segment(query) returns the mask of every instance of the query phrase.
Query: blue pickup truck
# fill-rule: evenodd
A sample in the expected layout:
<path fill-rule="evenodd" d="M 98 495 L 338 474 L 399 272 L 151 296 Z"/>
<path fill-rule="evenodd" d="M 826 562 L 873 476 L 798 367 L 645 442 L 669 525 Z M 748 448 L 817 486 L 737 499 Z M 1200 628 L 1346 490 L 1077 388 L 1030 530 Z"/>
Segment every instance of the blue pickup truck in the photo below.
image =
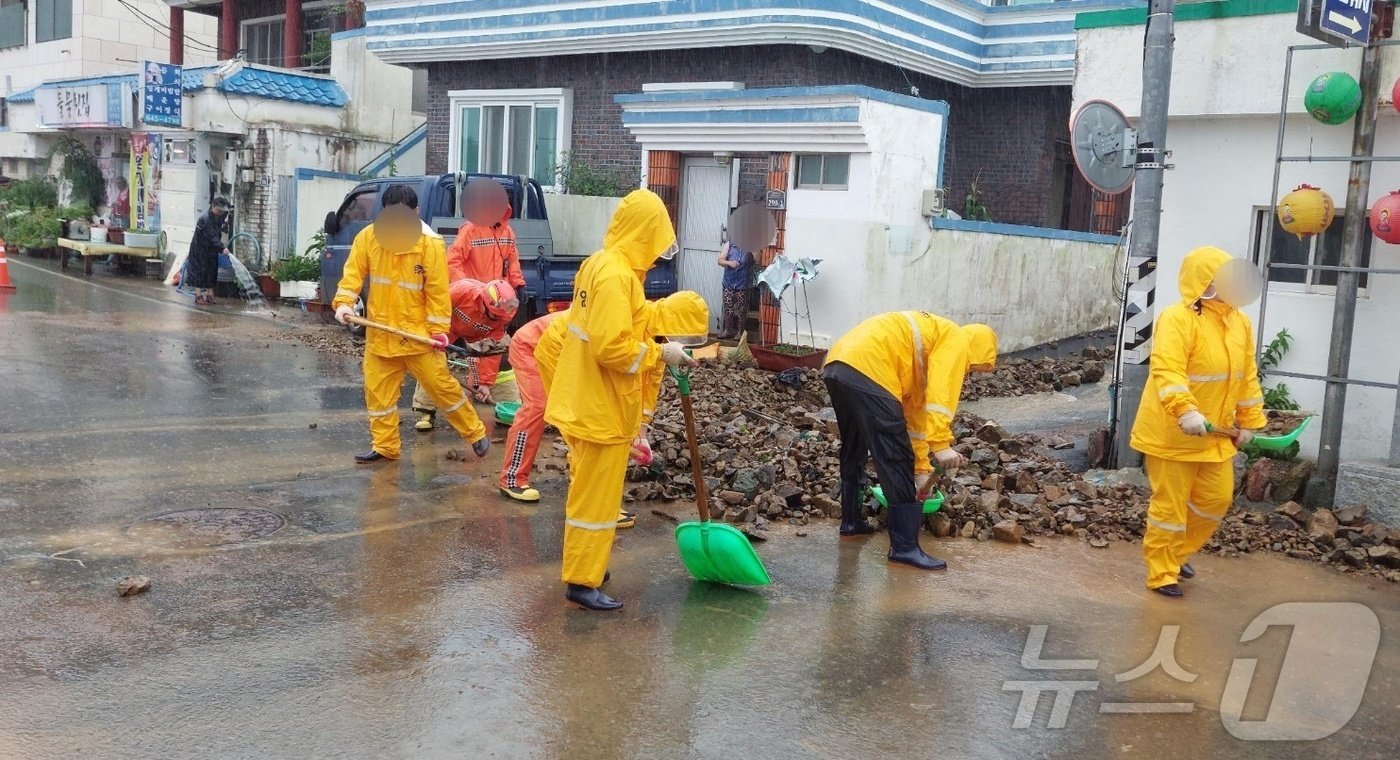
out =
<path fill-rule="evenodd" d="M 521 306 L 515 326 L 548 312 L 567 308 L 572 296 L 574 278 L 584 255 L 555 255 L 546 202 L 547 195 L 536 180 L 510 175 L 453 173 L 440 175 L 375 178 L 366 180 L 347 194 L 337 211 L 329 212 L 324 223 L 327 246 L 321 262 L 320 290 L 323 302 L 329 303 L 334 295 L 354 237 L 372 221 L 380 210 L 383 191 L 392 184 L 408 184 L 418 192 L 420 215 L 424 222 L 444 236 L 449 248 L 464 221 L 458 199 L 466 183 L 475 178 L 488 177 L 504 185 L 513 207 L 511 225 L 516 235 L 522 270 L 526 281 L 525 292 L 520 294 Z M 659 261 L 646 280 L 645 291 L 648 298 L 659 298 L 677 291 L 676 265 L 671 261 Z"/>

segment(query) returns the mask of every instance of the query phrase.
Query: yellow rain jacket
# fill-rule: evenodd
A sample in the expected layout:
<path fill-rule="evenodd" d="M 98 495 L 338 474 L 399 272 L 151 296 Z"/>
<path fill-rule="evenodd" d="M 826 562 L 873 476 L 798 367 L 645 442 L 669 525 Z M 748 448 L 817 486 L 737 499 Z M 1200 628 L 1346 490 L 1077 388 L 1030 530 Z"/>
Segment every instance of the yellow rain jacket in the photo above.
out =
<path fill-rule="evenodd" d="M 425 228 L 414 248 L 400 252 L 387 251 L 379 246 L 372 224 L 356 235 L 332 304 L 333 308 L 355 304 L 367 276 L 370 280 L 366 318 L 426 337 L 433 333 L 449 333 L 451 307 L 443 238 Z M 405 339 L 379 330 L 368 329 L 365 352 L 383 356 L 399 356 L 423 353 L 433 350 L 430 346 Z"/>
<path fill-rule="evenodd" d="M 709 335 L 709 316 L 708 307 L 702 296 L 692 291 L 679 291 L 647 305 L 649 314 L 644 333 L 645 338 L 655 338 L 659 336 L 670 338 Z M 659 363 L 644 374 L 642 380 L 643 422 L 649 424 L 654 415 L 665 374 L 665 365 Z"/>
<path fill-rule="evenodd" d="M 932 471 L 928 452 L 949 448 L 953 442 L 952 424 L 966 373 L 970 365 L 995 365 L 998 340 L 989 326 L 978 324 L 960 326 L 949 320 L 926 312 L 905 311 L 880 314 L 863 321 L 837 341 L 828 352 L 825 363 L 841 362 L 857 370 L 899 399 L 903 408 L 915 456 L 915 473 Z"/>
<path fill-rule="evenodd" d="M 638 190 L 625 197 L 614 213 L 601 250 L 587 258 L 576 277 L 566 334 L 555 375 L 569 380 L 550 390 L 545 419 L 567 435 L 585 441 L 603 444 L 631 442 L 639 427 L 642 407 L 642 376 L 662 363 L 660 346 L 646 337 L 647 310 L 642 277 L 677 238 L 662 200 L 650 191 Z"/>
<path fill-rule="evenodd" d="M 1167 307 L 1158 318 L 1153 334 L 1149 379 L 1140 403 L 1131 436 L 1131 447 L 1147 455 L 1178 461 L 1221 462 L 1231 459 L 1237 451 L 1232 441 L 1222 435 L 1190 436 L 1181 431 L 1177 419 L 1191 410 L 1200 411 L 1214 427 L 1258 429 L 1267 425 L 1255 356 L 1252 321 L 1241 311 L 1217 299 L 1199 300 L 1221 268 L 1232 256 L 1216 247 L 1200 247 L 1186 254 L 1178 277 L 1182 302 Z"/>
<path fill-rule="evenodd" d="M 642 339 L 653 339 L 659 336 L 691 336 L 708 334 L 709 314 L 707 304 L 699 294 L 691 291 L 680 291 L 655 302 L 647 302 L 644 306 L 647 316 Z M 537 344 L 534 354 L 547 394 L 568 330 L 568 309 L 560 317 L 546 327 Z M 643 422 L 649 422 L 653 415 L 664 378 L 664 365 L 659 363 L 642 376 Z"/>
<path fill-rule="evenodd" d="M 548 396 L 554 373 L 557 366 L 559 357 L 562 351 L 565 337 L 568 333 L 569 310 L 560 311 L 560 316 L 549 324 L 541 335 L 535 349 L 534 354 L 546 395 Z"/>

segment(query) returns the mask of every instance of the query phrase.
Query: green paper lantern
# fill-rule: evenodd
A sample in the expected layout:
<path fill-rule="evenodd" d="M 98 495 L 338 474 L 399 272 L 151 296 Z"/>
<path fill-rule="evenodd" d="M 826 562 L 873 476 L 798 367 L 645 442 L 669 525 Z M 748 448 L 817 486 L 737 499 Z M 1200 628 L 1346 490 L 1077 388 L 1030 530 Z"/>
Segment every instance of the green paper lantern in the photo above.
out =
<path fill-rule="evenodd" d="M 1312 117 L 1326 124 L 1335 125 L 1348 121 L 1360 108 L 1362 95 L 1359 85 L 1352 76 L 1344 72 L 1329 72 L 1316 77 L 1308 87 L 1304 99 L 1304 106 Z"/>

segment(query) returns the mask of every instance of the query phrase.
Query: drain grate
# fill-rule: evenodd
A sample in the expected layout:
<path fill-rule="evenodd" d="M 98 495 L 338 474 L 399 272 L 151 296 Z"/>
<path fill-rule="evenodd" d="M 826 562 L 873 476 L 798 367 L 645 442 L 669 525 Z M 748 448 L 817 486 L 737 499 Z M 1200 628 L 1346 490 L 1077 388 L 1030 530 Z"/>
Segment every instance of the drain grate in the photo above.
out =
<path fill-rule="evenodd" d="M 128 528 L 128 534 L 161 534 L 187 545 L 214 546 L 251 541 L 271 535 L 286 525 L 286 518 L 278 513 L 261 508 L 198 508 L 171 511 L 143 518 Z"/>

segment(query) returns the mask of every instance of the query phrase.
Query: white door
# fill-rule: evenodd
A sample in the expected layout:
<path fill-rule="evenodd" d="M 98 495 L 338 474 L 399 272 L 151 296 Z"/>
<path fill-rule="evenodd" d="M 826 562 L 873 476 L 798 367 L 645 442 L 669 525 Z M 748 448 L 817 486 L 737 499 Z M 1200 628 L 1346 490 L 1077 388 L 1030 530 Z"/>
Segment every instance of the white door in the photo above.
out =
<path fill-rule="evenodd" d="M 680 190 L 681 195 L 678 266 L 678 280 L 680 288 L 698 292 L 709 306 L 711 330 L 717 327 L 722 316 L 722 285 L 723 269 L 715 262 L 724 239 L 724 229 L 728 218 L 732 167 L 718 165 L 711 156 L 684 159 Z"/>

